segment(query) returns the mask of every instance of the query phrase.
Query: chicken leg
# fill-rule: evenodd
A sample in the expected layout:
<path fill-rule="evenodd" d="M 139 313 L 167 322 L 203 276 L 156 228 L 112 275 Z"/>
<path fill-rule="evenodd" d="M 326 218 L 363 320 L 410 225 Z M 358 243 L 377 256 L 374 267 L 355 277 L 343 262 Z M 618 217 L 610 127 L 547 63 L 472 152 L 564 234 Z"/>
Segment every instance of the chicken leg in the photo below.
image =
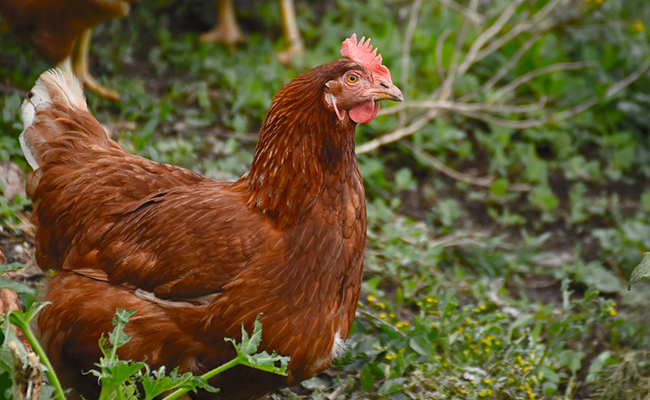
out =
<path fill-rule="evenodd" d="M 304 53 L 304 46 L 297 23 L 294 0 L 279 0 L 280 9 L 282 17 L 283 27 L 283 32 L 286 40 L 290 47 L 278 54 L 278 59 L 283 65 L 291 65 L 294 56 L 300 55 Z"/>
<path fill-rule="evenodd" d="M 243 41 L 243 34 L 236 20 L 235 9 L 232 0 L 219 0 L 216 25 L 210 30 L 202 34 L 199 38 L 200 42 L 205 43 L 214 42 L 218 43 L 233 44 Z"/>
<path fill-rule="evenodd" d="M 71 56 L 68 58 L 72 71 L 85 88 L 96 94 L 109 99 L 116 100 L 120 99 L 119 93 L 100 84 L 90 73 L 88 63 L 89 53 L 92 31 L 91 29 L 87 29 L 76 39 Z"/>

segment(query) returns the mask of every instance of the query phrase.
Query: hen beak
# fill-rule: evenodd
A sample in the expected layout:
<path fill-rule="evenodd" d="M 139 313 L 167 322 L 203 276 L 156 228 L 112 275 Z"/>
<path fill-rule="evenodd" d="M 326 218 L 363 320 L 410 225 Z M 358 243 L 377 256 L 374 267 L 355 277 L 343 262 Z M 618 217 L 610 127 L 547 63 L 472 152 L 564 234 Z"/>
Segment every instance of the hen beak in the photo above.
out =
<path fill-rule="evenodd" d="M 371 92 L 377 100 L 390 100 L 400 102 L 402 102 L 404 99 L 403 95 L 400 89 L 392 83 L 380 82 L 379 87 Z"/>

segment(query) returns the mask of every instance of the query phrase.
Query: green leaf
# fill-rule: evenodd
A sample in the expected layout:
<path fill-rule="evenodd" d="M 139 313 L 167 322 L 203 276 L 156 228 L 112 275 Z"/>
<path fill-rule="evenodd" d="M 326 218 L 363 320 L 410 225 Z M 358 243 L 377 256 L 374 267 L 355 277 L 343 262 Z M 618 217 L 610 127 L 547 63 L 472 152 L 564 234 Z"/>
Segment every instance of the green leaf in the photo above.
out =
<path fill-rule="evenodd" d="M 25 267 L 26 266 L 18 262 L 12 262 L 14 263 L 6 264 L 0 264 L 0 275 L 5 273 L 14 271 L 19 270 Z"/>
<path fill-rule="evenodd" d="M 30 297 L 35 296 L 35 290 L 31 287 L 20 282 L 14 281 L 4 276 L 0 276 L 0 289 L 9 289 L 14 291 L 17 293 L 21 293 L 25 294 Z M 21 269 L 25 267 L 23 264 L 16 262 L 13 263 L 0 265 L 0 275 Z"/>
<path fill-rule="evenodd" d="M 145 392 L 145 400 L 150 400 L 168 391 L 179 389 L 186 389 L 195 391 L 196 388 L 201 388 L 214 393 L 219 389 L 211 387 L 202 377 L 193 376 L 190 372 L 180 375 L 176 368 L 171 372 L 169 376 L 165 376 L 165 368 L 164 366 L 155 371 L 150 372 L 147 366 L 145 366 L 146 372 L 141 379 L 141 384 Z"/>
<path fill-rule="evenodd" d="M 31 297 L 35 295 L 35 290 L 31 287 L 19 282 L 10 280 L 10 279 L 4 276 L 0 276 L 0 289 L 9 289 L 14 291 L 17 293 L 23 293 Z"/>
<path fill-rule="evenodd" d="M 123 332 L 125 326 L 128 322 L 130 317 L 135 313 L 135 310 L 128 311 L 121 309 L 117 309 L 112 321 L 113 326 L 115 326 L 114 330 L 109 333 L 109 340 L 111 345 L 116 349 L 124 345 L 129 342 L 130 338 L 127 334 Z"/>
<path fill-rule="evenodd" d="M 364 391 L 369 393 L 373 391 L 374 387 L 374 379 L 373 375 L 370 370 L 369 366 L 367 364 L 363 366 L 363 367 L 360 374 L 360 382 L 361 386 Z"/>
<path fill-rule="evenodd" d="M 631 289 L 631 285 L 639 281 L 640 279 L 650 277 L 650 252 L 646 252 L 640 264 L 632 271 L 629 282 L 628 289 L 629 290 Z"/>
<path fill-rule="evenodd" d="M 501 178 L 496 180 L 491 184 L 490 191 L 494 194 L 499 197 L 504 196 L 507 192 L 509 182 L 506 178 Z"/>
<path fill-rule="evenodd" d="M 559 366 L 566 366 L 574 373 L 582 368 L 582 359 L 584 358 L 585 354 L 579 351 L 571 350 L 563 350 L 558 356 Z"/>
<path fill-rule="evenodd" d="M 434 349 L 431 343 L 427 338 L 421 337 L 416 337 L 409 340 L 409 346 L 416 352 L 421 355 L 431 358 L 433 358 L 434 354 Z"/>
<path fill-rule="evenodd" d="M 401 168 L 394 174 L 396 188 L 400 191 L 409 190 L 414 190 L 417 188 L 417 184 L 412 175 L 412 171 L 407 168 Z"/>
<path fill-rule="evenodd" d="M 255 319 L 253 334 L 249 337 L 242 323 L 242 339 L 240 345 L 230 338 L 225 338 L 224 340 L 233 343 L 238 355 L 237 359 L 240 364 L 265 371 L 285 376 L 287 375 L 286 369 L 290 358 L 278 355 L 274 352 L 271 354 L 265 351 L 256 354 L 257 350 L 262 339 L 262 325 L 259 319 L 261 314 Z M 280 363 L 280 367 L 276 367 L 276 363 Z"/>
<path fill-rule="evenodd" d="M 0 371 L 7 371 L 13 374 L 14 364 L 10 343 L 14 342 L 22 360 L 25 361 L 26 357 L 26 352 L 21 340 L 18 339 L 10 323 L 4 323 L 4 320 L 2 326 L 2 331 L 4 339 L 0 348 Z M 4 318 L 6 322 L 7 313 L 5 314 Z"/>
<path fill-rule="evenodd" d="M 101 368 L 101 372 L 95 370 L 91 371 L 92 374 L 102 379 L 102 386 L 108 386 L 116 388 L 129 380 L 129 378 L 139 371 L 144 368 L 144 363 L 140 362 L 133 362 L 121 360 L 114 362 L 103 357 L 96 365 Z"/>

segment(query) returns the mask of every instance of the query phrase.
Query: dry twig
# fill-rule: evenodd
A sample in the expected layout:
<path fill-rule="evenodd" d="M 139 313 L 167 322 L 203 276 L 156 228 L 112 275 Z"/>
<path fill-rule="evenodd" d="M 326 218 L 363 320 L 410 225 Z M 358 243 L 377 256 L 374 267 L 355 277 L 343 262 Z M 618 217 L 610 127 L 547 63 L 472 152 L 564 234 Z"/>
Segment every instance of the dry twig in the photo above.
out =
<path fill-rule="evenodd" d="M 400 112 L 400 122 L 394 130 L 357 147 L 357 154 L 365 153 L 409 136 L 426 126 L 431 121 L 446 113 L 454 113 L 489 123 L 514 129 L 525 129 L 563 120 L 573 117 L 598 103 L 600 99 L 595 96 L 565 110 L 551 110 L 540 117 L 524 118 L 513 116 L 543 111 L 547 103 L 547 96 L 542 96 L 534 102 L 526 104 L 503 104 L 503 100 L 523 85 L 540 76 L 563 71 L 572 71 L 599 66 L 597 62 L 566 62 L 553 64 L 524 74 L 494 90 L 497 85 L 544 34 L 560 22 L 555 18 L 557 8 L 562 4 L 562 0 L 551 0 L 541 9 L 532 15 L 521 14 L 518 21 L 513 21 L 516 9 L 524 0 L 514 1 L 497 14 L 490 26 L 480 33 L 463 56 L 462 50 L 471 25 L 485 22 L 486 17 L 478 18 L 478 0 L 471 0 L 467 8 L 462 8 L 451 0 L 439 0 L 440 3 L 462 14 L 463 20 L 452 51 L 450 65 L 446 72 L 442 64 L 444 43 L 450 35 L 450 30 L 444 30 L 437 39 L 435 49 L 436 69 L 442 83 L 426 100 L 408 102 L 380 111 L 381 116 Z M 530 37 L 522 43 L 509 60 L 489 79 L 475 91 L 462 96 L 457 100 L 453 100 L 453 88 L 459 77 L 465 74 L 479 61 L 491 55 L 523 33 L 529 33 Z M 402 54 L 403 73 L 408 74 L 409 57 L 412 39 L 416 26 L 421 0 L 413 4 Z M 611 86 L 604 95 L 609 98 L 641 77 L 650 67 L 649 57 L 633 73 Z M 452 177 L 465 175 L 435 162 L 427 162 Z M 470 102 L 478 98 L 485 98 L 483 102 Z M 406 114 L 409 109 L 423 111 Z M 508 30 L 507 24 L 513 25 Z M 401 84 L 408 81 L 408 76 Z"/>
<path fill-rule="evenodd" d="M 473 185 L 485 187 L 491 187 L 495 180 L 495 178 L 489 177 L 477 177 L 465 174 L 450 168 L 418 147 L 407 141 L 403 140 L 399 142 L 401 144 L 409 149 L 421 159 L 442 173 L 453 179 Z M 517 192 L 526 192 L 531 190 L 531 184 L 510 184 L 507 189 L 508 191 Z"/>

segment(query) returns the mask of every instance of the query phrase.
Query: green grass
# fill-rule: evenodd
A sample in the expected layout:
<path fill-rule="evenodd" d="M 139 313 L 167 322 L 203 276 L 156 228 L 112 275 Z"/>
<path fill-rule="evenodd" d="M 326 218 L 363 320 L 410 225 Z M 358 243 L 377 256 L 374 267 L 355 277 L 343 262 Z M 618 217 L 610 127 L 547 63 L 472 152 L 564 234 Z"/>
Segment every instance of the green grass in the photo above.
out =
<path fill-rule="evenodd" d="M 198 45 L 197 35 L 211 26 L 212 2 L 156 1 L 141 2 L 128 18 L 101 23 L 94 32 L 91 67 L 101 81 L 122 93 L 120 103 L 87 95 L 93 114 L 127 150 L 159 161 L 178 164 L 218 179 L 233 179 L 245 172 L 252 158 L 258 128 L 275 92 L 300 72 L 338 57 L 340 42 L 354 32 L 371 36 L 408 101 L 432 99 L 449 104 L 404 139 L 369 150 L 366 145 L 396 129 L 412 126 L 430 110 L 412 107 L 395 114 L 385 105 L 386 114 L 358 130 L 359 162 L 368 195 L 368 238 L 362 295 L 347 354 L 327 371 L 297 387 L 274 394 L 275 398 L 400 399 L 540 399 L 644 399 L 650 392 L 649 287 L 643 280 L 627 291 L 629 274 L 650 248 L 650 154 L 650 77 L 643 68 L 650 54 L 650 4 L 642 0 L 574 1 L 543 14 L 551 0 L 525 0 L 486 46 L 532 18 L 537 23 L 449 80 L 450 73 L 472 54 L 472 45 L 513 1 L 480 2 L 481 28 L 467 21 L 473 1 L 458 1 L 465 14 L 433 2 L 423 2 L 417 12 L 410 12 L 416 1 L 390 0 L 298 2 L 299 24 L 308 49 L 304 60 L 291 68 L 282 67 L 274 55 L 284 47 L 276 1 L 259 1 L 239 12 L 248 42 L 233 50 L 216 44 Z M 18 145 L 20 100 L 48 65 L 38 60 L 26 43 L 6 32 L 0 42 L 0 162 L 13 162 L 28 171 Z M 31 206 L 22 194 L 12 198 L 0 197 L 0 244 L 10 260 L 28 264 L 30 244 L 18 214 Z M 531 79 L 515 87 L 507 85 L 542 68 L 554 68 L 560 63 L 578 63 Z M 0 363 L 0 390 L 7 390 L 9 365 Z M 484 87 L 514 57 L 519 57 L 492 87 Z M 20 294 L 26 308 L 34 302 L 33 290 Z M 506 106 L 541 105 L 522 112 Z M 577 114 L 570 111 L 580 104 L 590 106 Z M 448 92 L 435 91 L 448 80 Z M 475 106 L 469 113 L 458 104 Z M 15 251 L 16 242 L 28 252 Z"/>

